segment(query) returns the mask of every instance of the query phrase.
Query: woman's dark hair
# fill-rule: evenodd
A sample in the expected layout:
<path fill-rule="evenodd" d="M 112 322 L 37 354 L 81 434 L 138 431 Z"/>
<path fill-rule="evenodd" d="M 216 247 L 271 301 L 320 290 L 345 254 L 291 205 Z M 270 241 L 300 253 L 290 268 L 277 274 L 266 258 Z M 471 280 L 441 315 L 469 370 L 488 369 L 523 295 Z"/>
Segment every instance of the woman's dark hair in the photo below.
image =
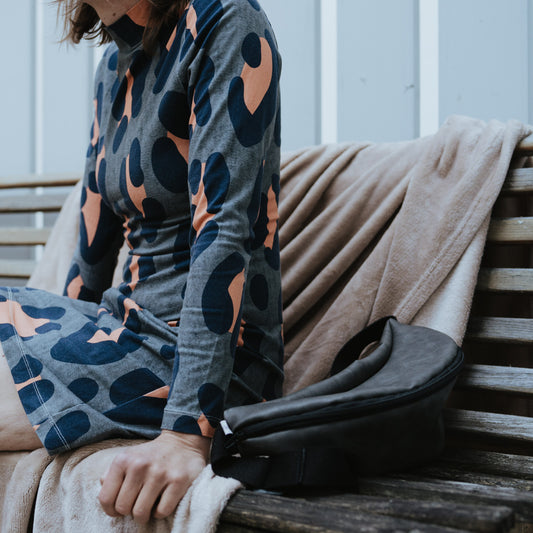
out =
<path fill-rule="evenodd" d="M 78 44 L 83 38 L 90 39 L 99 39 L 100 44 L 108 42 L 112 39 L 102 23 L 95 9 L 86 3 L 76 0 L 54 0 L 58 5 L 59 13 L 64 21 L 64 39 Z M 143 45 L 146 52 L 153 53 L 157 45 L 158 36 L 162 30 L 173 27 L 185 10 L 188 0 L 148 0 L 151 5 L 151 10 L 143 37 Z"/>

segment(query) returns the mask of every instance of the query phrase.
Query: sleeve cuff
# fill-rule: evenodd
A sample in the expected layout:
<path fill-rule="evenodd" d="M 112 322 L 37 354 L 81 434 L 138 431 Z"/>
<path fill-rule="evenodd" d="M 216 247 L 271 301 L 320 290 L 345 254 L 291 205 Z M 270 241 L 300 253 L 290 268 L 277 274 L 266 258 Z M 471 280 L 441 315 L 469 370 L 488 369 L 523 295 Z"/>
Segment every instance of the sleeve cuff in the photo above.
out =
<path fill-rule="evenodd" d="M 165 410 L 161 427 L 161 429 L 170 430 L 182 433 L 199 435 L 202 436 L 212 438 L 220 419 L 213 417 L 206 417 L 202 412 L 200 415 L 196 415 L 185 412 Z"/>

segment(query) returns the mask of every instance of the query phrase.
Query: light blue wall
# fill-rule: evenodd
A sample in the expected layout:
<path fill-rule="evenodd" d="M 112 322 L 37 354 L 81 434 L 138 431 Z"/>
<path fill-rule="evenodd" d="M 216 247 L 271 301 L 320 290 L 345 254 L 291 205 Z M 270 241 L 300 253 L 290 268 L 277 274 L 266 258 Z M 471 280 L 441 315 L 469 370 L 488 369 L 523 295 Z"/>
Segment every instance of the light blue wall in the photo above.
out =
<path fill-rule="evenodd" d="M 438 0 L 261 0 L 275 29 L 283 60 L 282 85 L 282 139 L 285 150 L 321 142 L 324 116 L 334 112 L 336 128 L 333 137 L 338 140 L 359 139 L 386 141 L 412 138 L 418 136 L 420 114 L 429 112 L 421 107 L 419 27 L 427 22 L 420 19 L 420 2 L 434 2 Z M 0 175 L 34 172 L 82 171 L 91 118 L 92 76 L 95 59 L 94 50 L 86 44 L 75 49 L 58 45 L 55 8 L 46 0 L 19 0 L 10 3 L 0 36 L 0 47 L 4 52 L 0 88 L 2 107 L 2 126 L 0 130 Z M 489 119 L 533 121 L 533 0 L 440 0 L 438 11 L 438 49 L 432 66 L 438 79 L 438 101 L 434 110 L 436 126 L 452 113 L 461 113 Z M 321 13 L 329 9 L 336 13 L 336 54 L 325 59 L 336 63 L 337 76 L 331 81 L 336 97 L 332 102 L 321 89 L 321 50 L 333 43 L 323 41 L 321 30 Z"/>

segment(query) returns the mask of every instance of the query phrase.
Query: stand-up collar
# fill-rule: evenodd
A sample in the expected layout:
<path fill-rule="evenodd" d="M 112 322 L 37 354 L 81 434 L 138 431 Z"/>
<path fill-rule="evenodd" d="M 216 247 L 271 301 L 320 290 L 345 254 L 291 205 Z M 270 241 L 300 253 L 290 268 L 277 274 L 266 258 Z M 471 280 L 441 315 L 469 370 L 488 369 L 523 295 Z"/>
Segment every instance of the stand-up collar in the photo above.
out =
<path fill-rule="evenodd" d="M 149 18 L 151 6 L 149 0 L 139 0 L 136 4 L 129 9 L 125 14 L 112 24 L 105 27 L 121 51 L 135 48 L 141 43 L 144 30 Z"/>

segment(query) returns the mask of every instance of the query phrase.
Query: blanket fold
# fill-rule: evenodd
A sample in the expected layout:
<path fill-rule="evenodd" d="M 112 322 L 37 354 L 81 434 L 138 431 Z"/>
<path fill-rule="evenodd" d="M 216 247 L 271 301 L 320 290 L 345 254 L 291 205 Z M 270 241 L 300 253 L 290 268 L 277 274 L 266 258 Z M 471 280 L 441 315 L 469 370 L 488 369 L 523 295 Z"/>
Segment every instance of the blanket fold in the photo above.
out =
<path fill-rule="evenodd" d="M 279 218 L 286 350 L 286 392 L 291 392 L 326 377 L 335 354 L 349 338 L 379 316 L 396 315 L 400 321 L 429 326 L 449 334 L 460 344 L 465 329 L 491 212 L 518 142 L 531 130 L 517 121 L 487 123 L 464 117 L 451 117 L 434 136 L 400 143 L 348 143 L 308 148 L 283 154 Z M 129 518 L 113 519 L 103 514 L 97 501 L 99 479 L 118 450 L 132 441 L 107 441 L 49 458 L 44 450 L 14 454 L 5 452 L 0 460 L 0 473 L 5 491 L 2 516 L 2 531 L 25 531 L 32 519 L 32 504 L 35 500 L 34 531 L 201 532 L 214 531 L 219 515 L 229 497 L 240 485 L 233 480 L 220 480 L 207 468 L 189 490 L 172 519 L 151 522 L 146 530 Z M 52 232 L 41 262 L 28 285 L 61 293 L 77 236 L 79 187 L 73 191 Z"/>

